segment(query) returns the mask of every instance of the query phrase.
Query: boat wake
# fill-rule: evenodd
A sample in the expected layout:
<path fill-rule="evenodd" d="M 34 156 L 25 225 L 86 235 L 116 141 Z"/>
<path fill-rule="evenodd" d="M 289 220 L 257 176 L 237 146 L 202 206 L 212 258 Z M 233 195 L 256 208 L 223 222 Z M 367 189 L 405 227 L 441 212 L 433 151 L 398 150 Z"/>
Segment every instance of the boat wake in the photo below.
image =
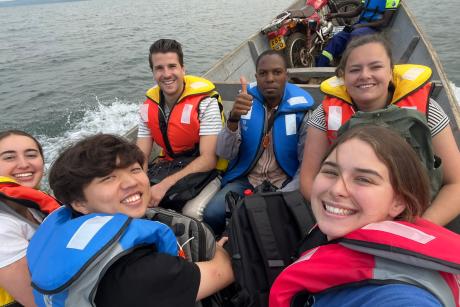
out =
<path fill-rule="evenodd" d="M 135 125 L 138 119 L 137 114 L 139 104 L 128 101 L 123 101 L 116 98 L 110 102 L 100 101 L 96 96 L 97 106 L 90 109 L 85 110 L 82 119 L 75 123 L 72 123 L 72 114 L 68 115 L 68 119 L 69 129 L 62 134 L 54 137 L 43 135 L 38 135 L 37 138 L 42 144 L 45 155 L 45 168 L 47 173 L 52 162 L 56 159 L 58 155 L 63 149 L 76 141 L 88 136 L 98 133 L 108 133 L 122 135 Z M 44 177 L 42 189 L 48 190 L 48 181 L 47 176 Z"/>

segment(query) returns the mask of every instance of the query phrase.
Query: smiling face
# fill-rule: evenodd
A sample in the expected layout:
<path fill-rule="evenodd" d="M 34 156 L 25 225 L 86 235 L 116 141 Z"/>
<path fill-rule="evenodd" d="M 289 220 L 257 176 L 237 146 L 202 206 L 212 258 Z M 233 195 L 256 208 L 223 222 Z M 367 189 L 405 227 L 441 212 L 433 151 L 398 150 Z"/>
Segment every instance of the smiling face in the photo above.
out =
<path fill-rule="evenodd" d="M 152 62 L 153 66 L 153 70 L 154 78 L 160 87 L 167 100 L 173 102 L 178 99 L 182 92 L 184 87 L 184 81 L 185 71 L 184 67 L 180 63 L 179 58 L 177 54 L 173 52 L 169 52 L 165 53 L 155 53 L 151 55 Z"/>
<path fill-rule="evenodd" d="M 273 105 L 280 103 L 282 98 L 284 94 L 284 90 L 287 80 L 287 73 L 285 63 L 281 56 L 277 54 L 269 54 L 262 57 L 259 61 L 255 77 L 257 81 L 257 85 L 259 89 L 266 101 Z"/>
<path fill-rule="evenodd" d="M 370 145 L 358 139 L 351 139 L 341 144 L 327 157 L 313 183 L 311 202 L 314 215 L 322 232 L 327 235 L 329 240 L 343 236 L 370 223 L 393 219 L 405 210 L 405 206 L 395 194 L 386 165 L 380 161 Z"/>
<path fill-rule="evenodd" d="M 116 169 L 106 176 L 94 178 L 87 186 L 83 188 L 83 192 L 85 200 L 81 201 L 75 201 L 71 204 L 75 210 L 83 214 L 96 213 L 107 213 L 109 214 L 122 213 L 134 218 L 139 218 L 145 215 L 145 211 L 150 200 L 150 187 L 148 177 L 141 167 L 139 163 L 135 163 L 129 167 Z"/>
<path fill-rule="evenodd" d="M 0 175 L 12 178 L 22 185 L 32 188 L 36 188 L 39 186 L 44 170 L 44 161 L 37 145 L 34 140 L 26 136 L 12 134 L 0 140 Z"/>
<path fill-rule="evenodd" d="M 360 110 L 365 111 L 373 111 L 385 107 L 387 101 L 389 84 L 392 79 L 392 72 L 391 61 L 384 47 L 381 43 L 371 42 L 353 49 L 350 53 L 344 68 L 343 76 L 345 85 L 348 93 Z"/>

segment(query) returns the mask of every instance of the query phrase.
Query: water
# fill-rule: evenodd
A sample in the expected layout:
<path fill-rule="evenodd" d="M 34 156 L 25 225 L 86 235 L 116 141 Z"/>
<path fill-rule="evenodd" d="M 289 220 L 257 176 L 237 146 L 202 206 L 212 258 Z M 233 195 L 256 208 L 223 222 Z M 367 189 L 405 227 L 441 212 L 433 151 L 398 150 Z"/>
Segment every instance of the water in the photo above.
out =
<path fill-rule="evenodd" d="M 137 122 L 137 107 L 144 99 L 145 90 L 152 86 L 153 80 L 148 64 L 148 48 L 153 41 L 162 37 L 174 38 L 183 43 L 187 73 L 200 75 L 225 54 L 233 49 L 281 10 L 290 4 L 292 0 L 215 0 L 211 1 L 195 0 L 138 0 L 134 1 L 116 0 L 65 1 L 53 0 L 24 0 L 8 1 L 0 0 L 0 129 L 15 128 L 26 130 L 37 136 L 44 146 L 47 164 L 55 158 L 60 148 L 86 135 L 101 132 L 122 134 Z M 444 63 L 450 78 L 455 84 L 460 85 L 460 66 L 457 49 L 459 45 L 458 36 L 455 31 L 445 29 L 457 29 L 460 25 L 454 14 L 460 9 L 458 0 L 446 0 L 438 4 L 439 8 L 428 16 L 427 11 L 433 12 L 432 2 L 425 0 L 406 0 L 419 19 Z M 460 88 L 454 86 L 459 98 Z"/>

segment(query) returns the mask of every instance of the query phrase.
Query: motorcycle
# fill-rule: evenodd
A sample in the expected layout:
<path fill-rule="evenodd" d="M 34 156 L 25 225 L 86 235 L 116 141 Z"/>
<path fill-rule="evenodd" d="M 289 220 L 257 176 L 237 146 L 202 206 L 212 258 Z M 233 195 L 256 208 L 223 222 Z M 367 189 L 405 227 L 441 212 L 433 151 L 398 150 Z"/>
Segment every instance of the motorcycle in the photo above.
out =
<path fill-rule="evenodd" d="M 285 11 L 280 14 L 269 24 L 262 28 L 261 33 L 268 36 L 269 41 L 269 45 L 271 49 L 279 51 L 283 50 L 289 67 L 314 67 L 316 58 L 320 53 L 331 37 L 345 26 L 354 23 L 352 19 L 337 18 L 333 24 L 331 21 L 326 20 L 325 16 L 329 13 L 345 12 L 353 10 L 362 3 L 358 0 L 307 0 L 305 8 L 301 10 Z"/>

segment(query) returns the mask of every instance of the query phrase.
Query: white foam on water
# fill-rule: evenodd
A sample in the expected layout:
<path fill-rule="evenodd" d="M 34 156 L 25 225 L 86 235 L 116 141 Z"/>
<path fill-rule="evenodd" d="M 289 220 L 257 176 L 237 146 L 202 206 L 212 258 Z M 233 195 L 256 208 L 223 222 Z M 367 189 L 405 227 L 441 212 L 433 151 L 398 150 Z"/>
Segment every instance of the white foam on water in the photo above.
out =
<path fill-rule="evenodd" d="M 47 173 L 51 164 L 63 149 L 76 141 L 88 136 L 98 133 L 108 133 L 122 135 L 137 124 L 138 120 L 138 111 L 139 107 L 137 104 L 127 101 L 123 101 L 116 98 L 111 102 L 104 102 L 95 97 L 97 103 L 96 107 L 85 111 L 83 117 L 76 119 L 71 112 L 68 116 L 67 123 L 70 127 L 63 134 L 55 137 L 51 137 L 44 135 L 39 135 L 38 138 L 43 147 L 45 158 L 45 168 Z M 46 174 L 42 184 L 42 189 L 48 190 L 48 179 Z"/>

